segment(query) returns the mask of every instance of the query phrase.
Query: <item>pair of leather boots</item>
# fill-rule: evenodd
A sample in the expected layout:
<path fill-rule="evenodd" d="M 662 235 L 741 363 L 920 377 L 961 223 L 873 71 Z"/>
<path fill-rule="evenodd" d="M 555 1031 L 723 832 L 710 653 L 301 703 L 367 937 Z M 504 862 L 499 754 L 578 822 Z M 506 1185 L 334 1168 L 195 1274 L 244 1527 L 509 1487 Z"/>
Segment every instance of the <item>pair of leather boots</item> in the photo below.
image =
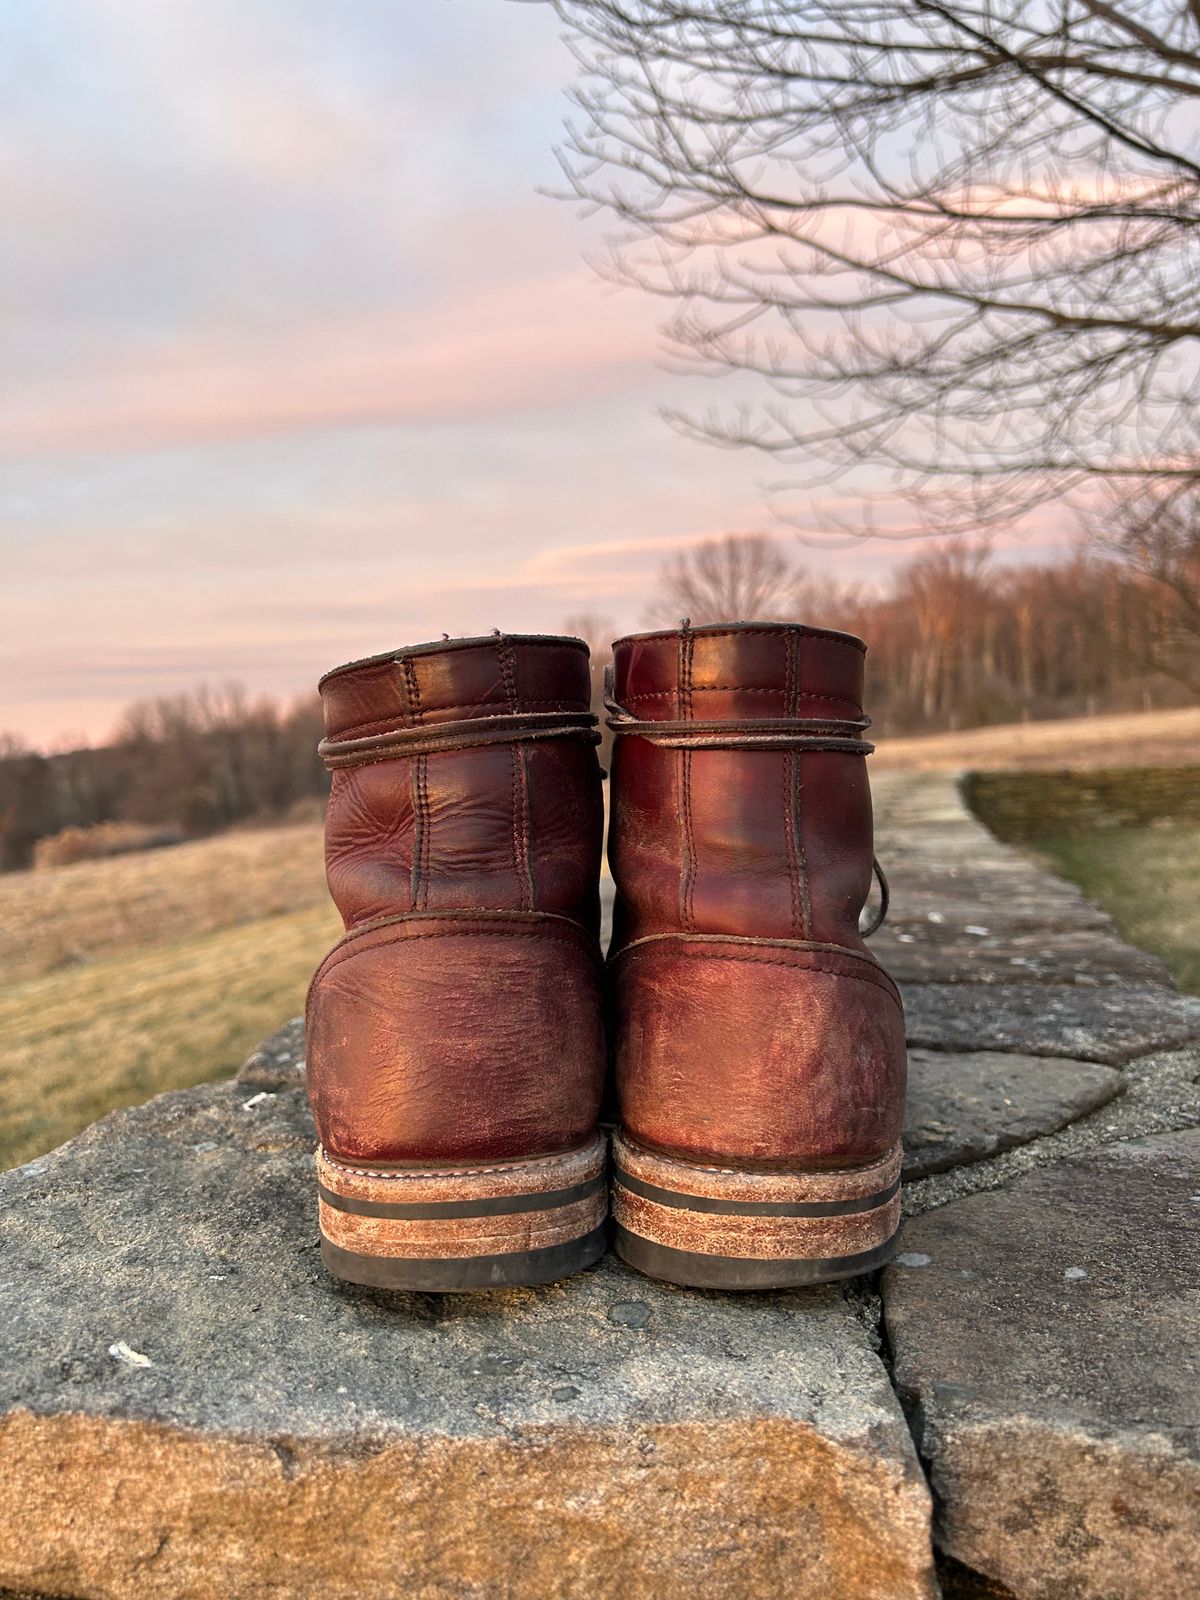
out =
<path fill-rule="evenodd" d="M 790 624 L 687 627 L 617 640 L 608 705 L 614 740 L 608 856 L 617 892 L 607 964 L 599 948 L 603 802 L 587 645 L 575 638 L 505 635 L 431 643 L 337 668 L 320 681 L 327 735 L 320 748 L 333 776 L 326 837 L 328 884 L 348 930 L 314 974 L 307 1009 L 309 1089 L 321 1143 L 317 1158 L 323 1261 L 340 1279 L 396 1290 L 449 1291 L 546 1282 L 590 1265 L 608 1246 L 610 1195 L 615 1250 L 636 1269 L 679 1284 L 735 1289 L 798 1285 L 854 1275 L 886 1260 L 897 1228 L 905 1055 L 900 997 L 858 932 L 872 877 L 872 825 L 862 707 L 864 645 L 849 635 Z M 600 1129 L 607 1082 L 616 1126 L 610 1143 Z"/>

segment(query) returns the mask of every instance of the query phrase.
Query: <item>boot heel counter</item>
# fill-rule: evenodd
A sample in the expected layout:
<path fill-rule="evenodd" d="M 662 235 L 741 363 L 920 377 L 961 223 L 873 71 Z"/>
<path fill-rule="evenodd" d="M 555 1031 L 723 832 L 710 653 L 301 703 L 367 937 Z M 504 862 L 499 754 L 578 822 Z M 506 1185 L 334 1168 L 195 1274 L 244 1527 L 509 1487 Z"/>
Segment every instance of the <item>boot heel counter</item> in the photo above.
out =
<path fill-rule="evenodd" d="M 593 1136 L 605 1069 L 599 953 L 589 935 L 567 919 L 535 913 L 458 916 L 404 916 L 352 933 L 332 950 L 313 978 L 307 1005 L 309 1092 L 322 1145 L 339 1159 L 384 1162 L 514 1159 L 576 1148 Z"/>
<path fill-rule="evenodd" d="M 873 1162 L 895 1147 L 901 1133 L 906 1079 L 903 1011 L 897 991 L 883 970 L 866 957 L 825 946 L 676 935 L 644 940 L 624 951 L 614 964 L 617 1078 L 624 1127 L 635 1141 L 690 1159 L 801 1167 Z"/>

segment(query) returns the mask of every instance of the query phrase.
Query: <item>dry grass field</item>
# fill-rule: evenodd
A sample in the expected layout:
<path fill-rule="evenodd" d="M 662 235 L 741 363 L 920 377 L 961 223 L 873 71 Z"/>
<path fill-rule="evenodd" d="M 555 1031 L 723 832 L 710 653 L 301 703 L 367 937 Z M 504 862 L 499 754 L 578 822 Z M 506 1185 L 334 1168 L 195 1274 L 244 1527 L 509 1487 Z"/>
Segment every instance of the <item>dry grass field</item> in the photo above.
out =
<path fill-rule="evenodd" d="M 323 886 L 320 827 L 309 825 L 235 833 L 155 852 L 0 877 L 0 1037 L 5 1041 L 0 1086 L 0 1166 L 31 1159 L 114 1107 L 232 1072 L 269 1031 L 301 1010 L 309 975 L 341 927 Z"/>
<path fill-rule="evenodd" d="M 168 848 L 28 872 L 0 875 L 0 971 L 6 984 L 97 959 L 323 904 L 326 900 L 320 825 L 306 825 L 239 831 Z"/>
<path fill-rule="evenodd" d="M 1050 870 L 1077 883 L 1086 894 L 1110 911 L 1126 940 L 1164 958 L 1183 991 L 1200 995 L 1200 828 L 1194 826 L 1080 830 L 1041 841 L 1031 851 Z"/>
<path fill-rule="evenodd" d="M 1200 761 L 1200 706 L 1171 711 L 1102 715 L 1057 721 L 1010 724 L 922 736 L 882 738 L 871 763 L 874 770 L 949 770 L 968 769 L 1133 767 L 1181 765 Z"/>
<path fill-rule="evenodd" d="M 978 767 L 964 790 L 977 815 L 1000 838 L 1025 850 L 1046 868 L 1075 883 L 1113 915 L 1122 933 L 1134 945 L 1164 957 L 1182 989 L 1200 994 L 1200 766 L 1180 752 L 1174 765 L 1160 766 L 1121 764 L 1126 749 L 1109 748 L 1109 761 L 1050 771 L 1046 767 L 984 771 Z M 1125 746 L 1149 748 L 1132 734 Z"/>

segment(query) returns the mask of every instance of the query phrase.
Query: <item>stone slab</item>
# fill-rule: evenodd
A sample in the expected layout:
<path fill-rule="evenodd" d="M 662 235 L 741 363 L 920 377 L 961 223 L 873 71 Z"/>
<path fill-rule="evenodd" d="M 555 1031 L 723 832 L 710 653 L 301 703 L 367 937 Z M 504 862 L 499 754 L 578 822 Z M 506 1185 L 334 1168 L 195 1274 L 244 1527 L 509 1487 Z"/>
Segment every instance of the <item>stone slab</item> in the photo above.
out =
<path fill-rule="evenodd" d="M 1112 1100 L 1123 1088 L 1122 1074 L 1098 1063 L 990 1052 L 954 1054 L 912 1049 L 909 1055 L 909 1082 L 904 1131 L 904 1179 L 915 1179 L 994 1156 L 1059 1129 Z"/>
<path fill-rule="evenodd" d="M 938 1499 L 938 1541 L 952 1558 L 1026 1600 L 1134 1600 L 1196 1593 L 1200 1567 L 1200 1130 L 1120 1143 L 1031 1172 L 1005 1189 L 976 1194 L 909 1221 L 898 1261 L 883 1274 L 882 1293 L 895 1373 Z"/>
<path fill-rule="evenodd" d="M 939 922 L 953 927 L 982 924 L 995 931 L 1018 932 L 1113 931 L 1112 917 L 1082 897 L 1066 899 L 1050 893 L 1029 891 L 1023 886 L 999 881 L 990 886 L 974 881 L 954 881 L 950 872 L 931 863 L 921 876 L 906 883 L 902 877 L 893 887 L 893 907 L 886 926 L 909 929 L 913 923 Z"/>
<path fill-rule="evenodd" d="M 602 950 L 607 950 L 612 937 L 615 894 L 615 884 L 605 864 L 600 881 L 600 907 L 601 911 L 600 944 Z"/>
<path fill-rule="evenodd" d="M 1173 986 L 1171 971 L 1159 957 L 1136 949 L 1104 930 L 1011 929 L 993 914 L 987 922 L 913 922 L 886 927 L 871 940 L 871 951 L 898 983 L 1006 983 L 1021 982 L 1098 984 L 1133 983 Z"/>
<path fill-rule="evenodd" d="M 268 1038 L 245 1062 L 236 1074 L 236 1082 L 250 1090 L 277 1091 L 281 1089 L 306 1087 L 306 1041 L 304 1016 L 292 1019 Z"/>
<path fill-rule="evenodd" d="M 928 1493 L 905 1422 L 868 1329 L 838 1288 L 740 1298 L 667 1289 L 610 1261 L 555 1287 L 473 1296 L 393 1296 L 335 1285 L 319 1264 L 313 1199 L 312 1130 L 302 1092 L 243 1083 L 191 1089 L 109 1117 L 52 1155 L 0 1176 L 0 1583 L 56 1595 L 125 1597 L 447 1597 L 787 1596 L 876 1600 L 933 1596 Z"/>
<path fill-rule="evenodd" d="M 1063 1057 L 1117 1065 L 1156 1050 L 1175 1048 L 1200 1038 L 1200 998 L 1184 996 L 1158 985 L 1002 985 L 926 983 L 902 985 L 908 1040 L 913 1047 L 953 1051 L 990 1050 Z"/>

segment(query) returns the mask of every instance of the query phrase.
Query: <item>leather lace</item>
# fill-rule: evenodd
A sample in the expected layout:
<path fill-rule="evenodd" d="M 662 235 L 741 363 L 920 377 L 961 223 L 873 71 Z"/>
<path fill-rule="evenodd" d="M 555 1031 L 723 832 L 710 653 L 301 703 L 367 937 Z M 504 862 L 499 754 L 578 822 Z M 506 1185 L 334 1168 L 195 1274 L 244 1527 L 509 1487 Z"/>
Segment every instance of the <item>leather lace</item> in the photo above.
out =
<path fill-rule="evenodd" d="M 326 738 L 318 744 L 318 752 L 329 770 L 389 760 L 497 744 L 571 738 L 598 745 L 597 717 L 590 713 L 517 713 L 398 728 L 363 737 L 337 740 Z"/>
<path fill-rule="evenodd" d="M 848 721 L 823 719 L 779 718 L 746 719 L 737 722 L 692 720 L 684 721 L 642 721 L 632 717 L 614 704 L 609 705 L 613 713 L 605 723 L 615 734 L 641 737 L 664 748 L 687 749 L 786 749 L 795 748 L 869 755 L 876 747 L 858 735 L 869 725 L 867 719 Z"/>
<path fill-rule="evenodd" d="M 875 747 L 860 736 L 870 725 L 870 719 L 792 718 L 753 718 L 730 720 L 640 720 L 614 699 L 611 667 L 605 674 L 606 725 L 616 735 L 641 737 L 661 747 L 680 749 L 710 748 L 719 749 L 813 749 L 868 755 Z"/>

